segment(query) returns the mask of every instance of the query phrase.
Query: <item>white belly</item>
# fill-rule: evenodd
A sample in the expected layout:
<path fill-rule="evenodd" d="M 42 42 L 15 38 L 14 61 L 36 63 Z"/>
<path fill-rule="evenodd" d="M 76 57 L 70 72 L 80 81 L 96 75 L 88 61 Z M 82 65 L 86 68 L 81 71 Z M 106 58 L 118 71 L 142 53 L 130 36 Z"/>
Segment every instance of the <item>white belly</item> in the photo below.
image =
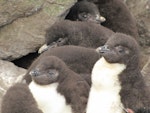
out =
<path fill-rule="evenodd" d="M 121 89 L 121 86 L 119 81 L 119 77 L 118 77 L 121 72 L 126 68 L 126 66 L 122 64 L 111 64 L 105 61 L 106 60 L 102 57 L 101 59 L 97 61 L 93 68 L 92 73 L 92 86 L 91 88 L 89 97 L 87 107 L 87 113 L 124 113 L 123 108 L 122 110 L 122 105 L 120 95 L 119 93 Z"/>
<path fill-rule="evenodd" d="M 38 105 L 39 109 L 40 109 L 44 112 L 42 113 L 72 113 L 71 107 L 70 105 L 66 105 L 66 101 L 64 97 L 64 96 L 57 92 L 57 89 L 58 83 L 54 83 L 49 85 L 42 85 L 44 86 L 39 85 L 32 81 L 29 86 L 29 88 Z"/>
<path fill-rule="evenodd" d="M 120 100 L 120 96 L 118 93 L 117 95 L 115 91 L 110 91 L 104 90 L 98 91 L 95 89 L 91 87 L 90 95 L 89 98 L 87 108 L 87 113 L 123 113 L 122 107 L 121 107 L 122 105 Z"/>

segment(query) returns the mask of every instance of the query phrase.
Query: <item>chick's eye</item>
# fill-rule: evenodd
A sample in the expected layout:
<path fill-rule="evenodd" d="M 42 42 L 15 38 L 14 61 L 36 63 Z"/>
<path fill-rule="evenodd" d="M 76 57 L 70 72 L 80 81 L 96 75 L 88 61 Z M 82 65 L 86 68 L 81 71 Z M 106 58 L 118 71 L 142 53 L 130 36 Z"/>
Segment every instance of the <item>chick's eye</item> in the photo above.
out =
<path fill-rule="evenodd" d="M 85 14 L 82 16 L 85 18 L 87 18 L 87 15 Z"/>
<path fill-rule="evenodd" d="M 121 48 L 117 51 L 121 53 L 125 51 L 123 50 L 125 49 Z"/>
<path fill-rule="evenodd" d="M 54 72 L 52 71 L 47 72 L 51 75 L 54 75 Z"/>
<path fill-rule="evenodd" d="M 52 76 L 58 76 L 58 74 L 59 74 L 57 70 L 53 69 L 50 69 L 48 72 L 49 75 Z"/>
<path fill-rule="evenodd" d="M 116 49 L 119 53 L 123 53 L 125 51 L 123 47 L 121 46 L 117 46 Z"/>

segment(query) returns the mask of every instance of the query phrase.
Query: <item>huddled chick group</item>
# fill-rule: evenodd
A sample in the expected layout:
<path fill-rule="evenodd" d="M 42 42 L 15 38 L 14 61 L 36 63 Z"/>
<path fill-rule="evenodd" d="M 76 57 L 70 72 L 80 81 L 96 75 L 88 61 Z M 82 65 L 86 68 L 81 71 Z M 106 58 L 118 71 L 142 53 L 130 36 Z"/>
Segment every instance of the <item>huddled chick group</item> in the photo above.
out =
<path fill-rule="evenodd" d="M 138 36 L 136 25 L 134 19 L 125 5 L 122 0 L 79 0 L 66 13 L 64 20 L 55 23 L 46 30 L 45 43 L 39 50 L 40 55 L 30 66 L 21 83 L 17 83 L 8 89 L 3 98 L 1 110 L 1 113 L 127 113 L 150 113 L 150 94 L 149 90 L 146 86 L 145 82 L 139 68 L 140 53 L 139 46 L 136 40 Z"/>

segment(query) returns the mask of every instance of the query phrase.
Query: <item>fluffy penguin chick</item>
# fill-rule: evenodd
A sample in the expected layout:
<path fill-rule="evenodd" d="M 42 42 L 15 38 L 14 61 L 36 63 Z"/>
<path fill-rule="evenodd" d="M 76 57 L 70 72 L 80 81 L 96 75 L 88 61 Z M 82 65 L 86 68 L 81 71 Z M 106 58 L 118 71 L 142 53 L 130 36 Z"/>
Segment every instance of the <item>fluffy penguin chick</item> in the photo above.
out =
<path fill-rule="evenodd" d="M 40 59 L 40 60 L 29 73 L 32 77 L 32 81 L 29 85 L 29 89 L 30 89 L 38 105 L 39 109 L 40 109 L 44 112 L 42 113 L 83 113 L 85 110 L 86 105 L 89 91 L 89 87 L 87 83 L 78 75 L 67 67 L 63 61 L 58 58 L 54 56 L 46 56 Z"/>
<path fill-rule="evenodd" d="M 116 33 L 110 38 L 109 39 L 104 46 L 97 48 L 97 50 L 102 56 L 95 64 L 92 71 L 92 86 L 90 92 L 87 108 L 87 113 L 121 113 L 125 112 L 123 108 L 129 108 L 136 112 L 140 111 L 144 108 L 145 109 L 149 109 L 150 100 L 149 93 L 139 69 L 139 48 L 137 42 L 131 37 L 124 34 L 118 33 Z"/>
<path fill-rule="evenodd" d="M 104 27 L 100 25 L 87 22 L 73 21 L 65 20 L 63 20 L 55 23 L 50 27 L 46 30 L 45 39 L 45 45 L 43 46 L 39 49 L 39 53 L 41 53 L 49 48 L 56 47 L 56 46 L 69 45 L 75 45 L 79 46 L 88 47 L 96 48 L 96 47 L 104 45 L 109 38 L 114 32 L 109 29 Z"/>
<path fill-rule="evenodd" d="M 89 99 L 87 107 L 87 113 L 123 113 L 123 111 L 121 107 L 122 105 L 120 98 L 119 91 L 120 93 L 121 88 L 118 76 L 126 67 L 124 64 L 114 63 L 115 64 L 110 64 L 102 57 L 101 59 L 97 61 L 93 68 L 92 73 L 92 85 L 91 87 Z"/>
<path fill-rule="evenodd" d="M 31 82 L 31 76 L 29 76 L 30 70 L 35 67 L 36 63 L 40 62 L 40 59 L 46 56 L 55 56 L 59 58 L 64 61 L 67 66 L 72 70 L 77 73 L 81 76 L 85 78 L 89 84 L 90 86 L 91 84 L 91 73 L 93 66 L 97 60 L 98 60 L 100 56 L 99 55 L 95 50 L 95 49 L 83 47 L 78 46 L 66 45 L 67 46 L 62 46 L 54 48 L 51 48 L 46 51 L 37 58 L 36 62 L 30 66 L 25 76 L 24 77 L 24 78 L 28 84 Z"/>
<path fill-rule="evenodd" d="M 105 21 L 106 19 L 100 15 L 98 8 L 94 3 L 86 1 L 79 1 L 81 2 L 77 2 L 70 8 L 69 12 L 65 18 L 66 19 L 68 19 L 74 21 L 85 21 L 94 23 L 98 23 L 99 24 Z"/>
<path fill-rule="evenodd" d="M 86 0 L 94 3 L 97 5 L 97 6 L 101 15 L 103 15 L 106 19 L 106 21 L 102 23 L 101 24 L 106 27 L 110 29 L 115 32 L 118 32 L 133 36 L 134 38 L 138 39 L 138 31 L 135 18 L 134 17 L 131 13 L 129 9 L 125 3 L 124 4 L 123 0 Z"/>
<path fill-rule="evenodd" d="M 37 104 L 30 91 L 27 84 L 21 83 L 17 83 L 15 84 L 8 89 L 2 100 L 1 109 L 1 113 L 43 113 L 40 109 L 39 110 Z"/>

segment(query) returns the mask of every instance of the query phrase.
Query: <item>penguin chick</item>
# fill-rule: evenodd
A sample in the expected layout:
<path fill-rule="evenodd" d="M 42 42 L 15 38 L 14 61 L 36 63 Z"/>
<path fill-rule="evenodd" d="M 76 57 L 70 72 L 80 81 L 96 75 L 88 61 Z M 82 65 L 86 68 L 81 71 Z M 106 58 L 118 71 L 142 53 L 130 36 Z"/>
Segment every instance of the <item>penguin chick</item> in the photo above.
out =
<path fill-rule="evenodd" d="M 43 113 L 40 109 L 39 110 L 37 104 L 30 91 L 27 84 L 21 83 L 16 83 L 16 84 L 10 87 L 7 91 L 2 100 L 1 111 L 1 113 Z"/>
<path fill-rule="evenodd" d="M 56 22 L 56 23 L 51 26 L 51 27 L 47 29 L 45 37 L 45 44 L 43 49 L 43 45 L 39 50 L 39 53 L 41 53 L 46 50 L 47 50 L 48 46 L 50 48 L 58 46 L 67 45 L 76 45 L 80 46 L 89 47 L 95 48 L 99 46 L 104 45 L 107 40 L 114 32 L 104 27 L 97 24 L 90 23 L 84 22 L 75 21 L 75 22 L 67 20 L 63 20 L 63 21 Z"/>
<path fill-rule="evenodd" d="M 102 16 L 101 16 L 97 7 L 94 3 L 86 1 L 79 1 L 81 2 L 76 2 L 70 9 L 68 14 L 66 15 L 65 19 L 66 19 L 74 21 L 84 21 L 88 22 L 97 23 L 99 24 L 105 21 L 106 19 Z"/>
<path fill-rule="evenodd" d="M 102 56 L 95 64 L 92 71 L 92 84 L 89 97 L 87 108 L 87 113 L 118 113 L 124 113 L 124 108 L 129 108 L 133 110 L 134 112 L 138 111 L 142 111 L 143 107 L 145 109 L 149 109 L 150 99 L 149 95 L 149 91 L 146 86 L 145 82 L 139 69 L 139 47 L 136 41 L 131 37 L 127 35 L 119 33 L 116 33 L 107 41 L 105 45 L 98 48 L 97 49 L 97 50 Z"/>
<path fill-rule="evenodd" d="M 123 33 L 129 35 L 130 35 L 135 38 L 138 39 L 138 29 L 136 25 L 136 21 L 134 17 L 131 13 L 129 9 L 125 3 L 124 4 L 123 0 L 86 0 L 93 3 L 98 7 L 100 14 L 104 16 L 106 19 L 106 21 L 100 24 L 110 29 L 115 32 L 118 32 Z"/>
<path fill-rule="evenodd" d="M 32 78 L 32 82 L 29 84 L 29 88 L 31 91 L 33 95 L 33 96 L 37 102 L 38 106 L 43 112 L 44 113 L 84 113 L 86 108 L 87 100 L 89 92 L 89 85 L 77 74 L 68 68 L 64 62 L 60 59 L 58 57 L 52 56 L 44 56 L 46 57 L 42 57 L 40 60 L 29 73 L 30 74 Z"/>
<path fill-rule="evenodd" d="M 68 67 L 72 70 L 77 73 L 87 81 L 90 86 L 91 84 L 91 73 L 93 66 L 98 59 L 99 59 L 99 55 L 95 50 L 95 49 L 83 47 L 70 45 L 65 45 L 67 46 L 62 46 L 54 48 L 51 48 L 46 51 L 38 57 L 36 61 L 30 66 L 25 76 L 24 77 L 24 81 L 25 79 L 28 84 L 31 82 L 31 76 L 29 76 L 30 70 L 31 70 L 37 65 L 41 58 L 48 56 L 56 56 L 65 62 Z"/>

